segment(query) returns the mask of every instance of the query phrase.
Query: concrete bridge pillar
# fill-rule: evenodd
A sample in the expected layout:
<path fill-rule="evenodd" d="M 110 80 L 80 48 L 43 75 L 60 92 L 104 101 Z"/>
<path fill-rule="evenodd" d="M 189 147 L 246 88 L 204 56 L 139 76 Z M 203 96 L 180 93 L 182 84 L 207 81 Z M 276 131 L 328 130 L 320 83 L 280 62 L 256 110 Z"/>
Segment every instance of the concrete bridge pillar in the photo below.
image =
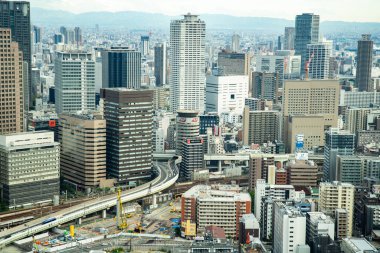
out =
<path fill-rule="evenodd" d="M 152 205 L 155 206 L 157 205 L 157 195 L 155 194 L 153 194 L 152 199 Z"/>
<path fill-rule="evenodd" d="M 218 160 L 218 172 L 222 172 L 222 161 L 220 160 Z"/>
<path fill-rule="evenodd" d="M 102 210 L 102 217 L 104 220 L 107 216 L 106 210 Z"/>
<path fill-rule="evenodd" d="M 82 223 L 82 218 L 78 218 L 76 221 L 77 226 L 78 225 L 81 225 Z"/>

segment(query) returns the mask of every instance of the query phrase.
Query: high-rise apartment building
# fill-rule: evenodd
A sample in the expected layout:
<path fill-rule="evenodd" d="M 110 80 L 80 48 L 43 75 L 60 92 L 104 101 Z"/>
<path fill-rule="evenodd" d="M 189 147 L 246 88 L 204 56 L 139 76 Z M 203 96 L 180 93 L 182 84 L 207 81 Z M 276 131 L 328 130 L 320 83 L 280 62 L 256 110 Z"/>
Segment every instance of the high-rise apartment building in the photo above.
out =
<path fill-rule="evenodd" d="M 353 222 L 354 198 L 355 186 L 351 184 L 347 183 L 343 183 L 336 181 L 332 182 L 324 182 L 320 183 L 319 190 L 319 199 L 318 210 L 325 214 L 336 218 L 336 209 L 344 209 L 347 211 L 347 215 L 346 219 L 347 223 L 346 231 L 348 236 L 352 236 Z M 340 226 L 336 225 L 337 229 Z"/>
<path fill-rule="evenodd" d="M 306 56 L 306 61 L 309 62 L 308 67 L 308 79 L 329 79 L 330 71 L 330 58 L 332 55 L 332 41 L 325 41 L 323 42 L 315 43 L 307 45 Z"/>
<path fill-rule="evenodd" d="M 35 43 L 39 43 L 43 40 L 42 39 L 41 27 L 35 26 L 33 26 L 32 31 L 32 38 L 33 38 L 32 42 Z"/>
<path fill-rule="evenodd" d="M 166 43 L 161 43 L 163 44 L 156 45 L 154 48 L 154 73 L 156 80 L 156 85 L 157 87 L 162 86 L 168 83 L 167 76 L 167 66 L 168 68 L 167 61 L 167 50 Z"/>
<path fill-rule="evenodd" d="M 80 111 L 95 110 L 95 62 L 92 58 L 91 53 L 81 52 L 73 52 L 57 52 L 55 63 L 55 88 L 56 110 L 58 114 L 65 112 L 69 112 L 73 113 Z"/>
<path fill-rule="evenodd" d="M 275 101 L 277 100 L 277 96 L 279 84 L 279 77 L 278 73 L 258 72 L 253 72 L 252 75 L 252 97 L 255 98 L 263 99 L 268 100 Z"/>
<path fill-rule="evenodd" d="M 59 122 L 59 135 L 61 146 L 61 159 L 60 163 L 61 173 L 64 179 L 76 185 L 82 189 L 92 189 L 99 186 L 101 180 L 106 178 L 106 122 L 101 115 L 81 114 L 61 114 Z"/>
<path fill-rule="evenodd" d="M 103 88 L 118 88 L 139 89 L 141 86 L 141 53 L 127 47 L 112 47 L 109 49 L 102 51 L 102 80 Z"/>
<path fill-rule="evenodd" d="M 296 55 L 301 55 L 301 74 L 305 74 L 304 68 L 307 57 L 307 45 L 310 44 L 317 43 L 319 40 L 319 23 L 320 19 L 319 15 L 315 15 L 312 13 L 304 13 L 304 14 L 296 16 L 295 23 L 295 47 L 294 47 Z"/>
<path fill-rule="evenodd" d="M 298 252 L 297 248 L 306 243 L 306 218 L 297 207 L 293 206 L 292 202 L 288 203 L 280 202 L 275 202 L 274 205 L 274 221 L 273 221 L 275 225 L 273 229 L 273 248 L 274 252 Z"/>
<path fill-rule="evenodd" d="M 170 64 L 171 106 L 171 111 L 176 112 L 179 110 L 195 110 L 201 113 L 204 113 L 205 95 L 205 31 L 206 27 L 205 22 L 199 19 L 197 15 L 186 14 L 182 20 L 172 20 L 170 27 Z"/>
<path fill-rule="evenodd" d="M 336 161 L 338 155 L 348 155 L 350 156 L 354 154 L 355 150 L 355 135 L 347 131 L 336 129 L 338 128 L 330 128 L 326 133 L 325 137 L 324 158 L 324 179 L 327 181 L 333 181 L 337 180 L 337 159 Z"/>
<path fill-rule="evenodd" d="M 178 114 L 176 120 L 176 153 L 181 155 L 182 151 L 182 144 L 184 140 L 195 138 L 199 136 L 199 128 L 200 126 L 198 114 L 196 111 L 178 111 Z"/>
<path fill-rule="evenodd" d="M 369 92 L 374 90 L 371 77 L 372 71 L 373 48 L 373 42 L 371 39 L 371 35 L 367 34 L 362 35 L 362 39 L 358 41 L 357 59 L 356 78 L 356 84 L 360 91 L 367 91 Z"/>
<path fill-rule="evenodd" d="M 0 107 L 0 134 L 5 134 L 9 133 L 22 132 L 24 129 L 24 102 L 23 71 L 23 58 L 17 42 L 12 41 L 11 29 L 5 28 L 0 28 L 0 46 L 3 55 L 4 53 L 7 57 L 0 56 L 0 92 L 1 96 Z"/>
<path fill-rule="evenodd" d="M 290 80 L 285 82 L 283 94 L 283 115 L 284 119 L 283 124 L 283 142 L 288 143 L 289 136 L 287 135 L 288 131 L 289 115 L 323 115 L 325 123 L 325 131 L 330 127 L 337 127 L 338 121 L 338 114 L 339 92 L 340 89 L 339 82 L 335 80 L 302 80 L 292 81 Z"/>
<path fill-rule="evenodd" d="M 223 51 L 218 53 L 218 59 L 217 64 L 220 72 L 224 75 L 249 75 L 250 73 L 250 57 L 248 53 L 240 53 Z"/>
<path fill-rule="evenodd" d="M 213 186 L 205 185 L 196 185 L 184 193 L 181 200 L 181 220 L 185 221 L 189 220 L 196 223 L 198 231 L 200 231 L 210 225 L 215 225 L 224 229 L 226 236 L 229 236 L 233 238 L 238 238 L 239 232 L 240 222 L 243 215 L 251 213 L 251 199 L 248 193 L 244 193 L 240 192 L 240 188 L 235 189 L 235 188 L 228 185 L 217 185 Z"/>
<path fill-rule="evenodd" d="M 285 27 L 284 44 L 283 50 L 294 50 L 295 34 L 295 28 L 293 27 Z"/>
<path fill-rule="evenodd" d="M 206 83 L 206 112 L 217 112 L 219 115 L 223 113 L 233 112 L 241 115 L 243 112 L 246 97 L 248 99 L 249 80 L 248 76 L 243 75 L 235 76 L 217 76 L 211 75 L 207 76 Z"/>
<path fill-rule="evenodd" d="M 17 207 L 30 204 L 47 203 L 53 201 L 54 196 L 59 196 L 60 184 L 60 169 L 59 165 L 60 157 L 60 153 L 59 143 L 54 142 L 54 133 L 49 131 L 41 131 L 39 132 L 27 132 L 4 135 L 0 135 L 0 166 L 1 170 L 0 181 L 2 192 L 2 203 L 10 207 Z"/>
<path fill-rule="evenodd" d="M 280 113 L 277 111 L 250 111 L 248 107 L 245 107 L 243 115 L 243 144 L 246 145 L 257 144 L 261 145 L 261 144 L 269 142 L 273 142 L 279 139 L 280 129 Z"/>
<path fill-rule="evenodd" d="M 150 178 L 152 165 L 152 147 L 153 107 L 152 103 L 153 97 L 153 90 L 134 90 L 122 88 L 114 88 L 112 89 L 101 89 L 101 96 L 104 100 L 104 116 L 106 121 L 107 165 L 107 174 L 112 177 L 118 179 L 119 182 L 126 182 L 130 184 L 136 183 Z"/>
<path fill-rule="evenodd" d="M 24 73 L 23 94 L 22 94 L 24 102 L 23 103 L 25 114 L 34 103 L 31 96 L 31 80 L 30 80 L 32 64 L 31 61 L 32 56 L 31 53 L 31 34 L 30 11 L 30 3 L 26 1 L 0 1 L 0 28 L 7 28 L 11 29 L 11 39 L 18 43 L 19 50 L 21 50 L 22 54 L 22 60 L 28 64 L 24 68 Z"/>

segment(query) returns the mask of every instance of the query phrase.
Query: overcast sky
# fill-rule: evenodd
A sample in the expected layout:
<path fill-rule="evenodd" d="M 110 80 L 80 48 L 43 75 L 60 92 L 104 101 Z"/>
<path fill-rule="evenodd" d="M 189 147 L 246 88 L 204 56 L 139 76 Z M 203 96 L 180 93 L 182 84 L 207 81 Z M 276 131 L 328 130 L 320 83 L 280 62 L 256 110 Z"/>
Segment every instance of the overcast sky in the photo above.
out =
<path fill-rule="evenodd" d="M 360 21 L 367 22 L 380 22 L 380 0 L 30 0 L 32 6 L 51 9 L 58 9 L 78 13 L 96 11 L 109 11 L 113 12 L 124 11 L 138 11 L 156 13 L 160 13 L 170 15 L 180 15 L 189 12 L 197 14 L 210 13 L 226 14 L 237 16 L 279 17 L 280 18 L 293 19 L 296 14 L 307 12 L 312 12 L 320 15 L 322 20 Z"/>

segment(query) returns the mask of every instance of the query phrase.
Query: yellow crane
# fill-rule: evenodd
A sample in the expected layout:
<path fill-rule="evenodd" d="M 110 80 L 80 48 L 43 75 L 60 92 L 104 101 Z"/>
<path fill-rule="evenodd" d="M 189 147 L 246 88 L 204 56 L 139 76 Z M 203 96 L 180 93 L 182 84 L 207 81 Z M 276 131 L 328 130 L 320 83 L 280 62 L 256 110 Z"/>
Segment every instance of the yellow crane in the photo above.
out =
<path fill-rule="evenodd" d="M 117 218 L 116 216 L 117 222 L 117 227 L 121 230 L 127 229 L 128 225 L 127 222 L 127 218 L 124 212 L 123 208 L 123 204 L 121 198 L 121 189 L 118 189 L 117 196 Z"/>

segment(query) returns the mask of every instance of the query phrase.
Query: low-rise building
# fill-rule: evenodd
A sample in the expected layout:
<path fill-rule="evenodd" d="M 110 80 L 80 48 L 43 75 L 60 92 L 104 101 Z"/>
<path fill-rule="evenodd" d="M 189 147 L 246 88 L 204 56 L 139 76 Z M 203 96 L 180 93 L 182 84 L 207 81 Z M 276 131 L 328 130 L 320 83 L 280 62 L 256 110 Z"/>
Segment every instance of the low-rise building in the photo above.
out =
<path fill-rule="evenodd" d="M 206 226 L 214 225 L 223 228 L 227 237 L 238 238 L 241 218 L 244 214 L 249 214 L 251 211 L 251 196 L 247 193 L 236 192 L 236 189 L 229 190 L 229 188 L 221 188 L 218 186 L 196 185 L 182 195 L 181 204 L 181 220 L 184 221 L 190 220 L 196 223 L 198 231 L 204 230 Z"/>

